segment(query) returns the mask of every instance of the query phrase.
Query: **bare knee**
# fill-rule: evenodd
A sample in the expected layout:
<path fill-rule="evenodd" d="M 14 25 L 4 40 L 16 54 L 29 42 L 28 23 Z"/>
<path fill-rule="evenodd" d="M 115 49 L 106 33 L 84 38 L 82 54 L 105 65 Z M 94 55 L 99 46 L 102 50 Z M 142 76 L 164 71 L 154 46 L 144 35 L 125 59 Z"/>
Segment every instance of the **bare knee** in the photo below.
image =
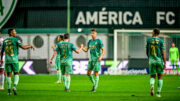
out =
<path fill-rule="evenodd" d="M 163 77 L 163 74 L 158 74 L 158 78 L 160 81 Z"/>
<path fill-rule="evenodd" d="M 97 76 L 99 75 L 98 72 L 94 72 L 94 75 Z"/>
<path fill-rule="evenodd" d="M 14 72 L 14 75 L 19 75 L 19 72 Z"/>
<path fill-rule="evenodd" d="M 87 73 L 88 76 L 90 76 L 92 71 L 88 70 Z"/>

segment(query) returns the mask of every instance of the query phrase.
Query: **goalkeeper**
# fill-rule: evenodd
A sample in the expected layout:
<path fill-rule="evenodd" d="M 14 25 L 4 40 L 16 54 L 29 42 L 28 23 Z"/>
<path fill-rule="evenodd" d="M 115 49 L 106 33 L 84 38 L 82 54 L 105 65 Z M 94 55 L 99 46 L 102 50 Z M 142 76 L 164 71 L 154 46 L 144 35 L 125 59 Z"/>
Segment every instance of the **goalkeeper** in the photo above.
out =
<path fill-rule="evenodd" d="M 175 43 L 172 43 L 172 46 L 169 51 L 169 58 L 173 67 L 173 72 L 175 72 L 175 66 L 176 64 L 177 73 L 177 75 L 179 71 L 179 67 L 177 63 L 178 63 L 179 57 L 179 52 L 177 47 L 175 47 Z M 175 65 L 174 66 L 174 64 L 175 64 Z"/>

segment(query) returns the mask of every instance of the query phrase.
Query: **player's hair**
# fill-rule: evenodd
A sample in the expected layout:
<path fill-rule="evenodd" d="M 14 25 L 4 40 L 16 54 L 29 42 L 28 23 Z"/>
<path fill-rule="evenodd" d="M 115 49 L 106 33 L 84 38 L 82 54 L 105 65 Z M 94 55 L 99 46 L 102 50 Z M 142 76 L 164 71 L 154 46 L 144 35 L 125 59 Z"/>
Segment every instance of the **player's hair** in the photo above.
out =
<path fill-rule="evenodd" d="M 153 29 L 154 34 L 159 35 L 160 34 L 160 30 L 158 28 L 154 28 L 156 29 Z"/>
<path fill-rule="evenodd" d="M 91 31 L 95 31 L 96 33 L 96 29 L 94 28 L 92 28 Z"/>
<path fill-rule="evenodd" d="M 64 36 L 63 35 L 59 35 L 59 36 L 61 39 L 62 41 L 64 38 Z"/>
<path fill-rule="evenodd" d="M 11 31 L 15 29 L 11 28 L 9 30 L 8 28 L 8 33 L 10 36 Z"/>
<path fill-rule="evenodd" d="M 70 37 L 71 36 L 67 33 L 65 34 L 64 35 L 64 39 L 69 39 Z"/>

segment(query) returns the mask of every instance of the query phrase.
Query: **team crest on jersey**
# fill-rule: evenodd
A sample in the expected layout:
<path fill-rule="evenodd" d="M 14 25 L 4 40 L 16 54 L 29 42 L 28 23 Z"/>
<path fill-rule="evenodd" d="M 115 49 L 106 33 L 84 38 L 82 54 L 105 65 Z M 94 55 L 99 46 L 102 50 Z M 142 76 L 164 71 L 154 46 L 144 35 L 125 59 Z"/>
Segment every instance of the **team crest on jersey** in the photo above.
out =
<path fill-rule="evenodd" d="M 12 12 L 13 12 L 17 2 L 17 0 L 0 0 L 0 28 L 3 27 L 3 26 L 8 20 L 12 14 Z"/>

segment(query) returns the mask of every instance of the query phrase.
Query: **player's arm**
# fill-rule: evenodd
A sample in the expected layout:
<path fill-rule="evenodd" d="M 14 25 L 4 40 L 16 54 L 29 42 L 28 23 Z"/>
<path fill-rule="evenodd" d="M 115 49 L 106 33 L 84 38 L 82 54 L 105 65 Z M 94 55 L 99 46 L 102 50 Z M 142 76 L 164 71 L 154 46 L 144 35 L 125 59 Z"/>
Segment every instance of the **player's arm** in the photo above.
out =
<path fill-rule="evenodd" d="M 74 51 L 78 54 L 82 51 L 83 47 L 83 44 L 81 44 L 79 49 L 75 50 Z"/>
<path fill-rule="evenodd" d="M 20 47 L 25 50 L 30 48 L 34 50 L 34 46 L 32 45 L 21 45 Z"/>
<path fill-rule="evenodd" d="M 149 57 L 148 54 L 148 48 L 146 48 L 146 53 L 147 57 Z"/>
<path fill-rule="evenodd" d="M 166 67 L 166 60 L 165 49 L 164 42 L 161 43 L 161 48 L 160 46 L 161 50 L 162 56 L 164 64 L 163 68 L 165 69 Z"/>
<path fill-rule="evenodd" d="M 100 62 L 101 61 L 103 56 L 104 56 L 105 52 L 105 50 L 103 46 L 101 49 L 101 52 L 102 50 L 101 55 L 98 60 Z"/>
<path fill-rule="evenodd" d="M 88 52 L 88 49 L 90 48 L 87 47 L 83 48 L 84 53 L 85 52 Z"/>
<path fill-rule="evenodd" d="M 3 61 L 3 56 L 4 50 L 4 46 L 3 44 L 1 51 L 1 58 L 0 62 L 2 65 Z"/>
<path fill-rule="evenodd" d="M 57 51 L 55 49 L 56 45 L 55 44 L 50 47 L 54 50 L 52 51 Z"/>
<path fill-rule="evenodd" d="M 163 66 L 164 70 L 166 67 L 166 59 L 165 50 L 161 49 L 163 50 L 161 50 L 163 59 L 164 64 L 164 68 Z"/>
<path fill-rule="evenodd" d="M 53 53 L 53 55 L 52 55 L 50 60 L 50 64 L 52 64 L 52 62 L 57 53 L 56 49 Z"/>
<path fill-rule="evenodd" d="M 102 52 L 101 53 L 100 57 L 98 59 L 99 63 L 101 61 L 103 56 L 104 56 L 105 52 L 104 46 L 102 41 L 100 39 L 99 41 L 99 46 Z"/>
<path fill-rule="evenodd" d="M 179 51 L 177 47 L 177 57 L 179 60 Z"/>

